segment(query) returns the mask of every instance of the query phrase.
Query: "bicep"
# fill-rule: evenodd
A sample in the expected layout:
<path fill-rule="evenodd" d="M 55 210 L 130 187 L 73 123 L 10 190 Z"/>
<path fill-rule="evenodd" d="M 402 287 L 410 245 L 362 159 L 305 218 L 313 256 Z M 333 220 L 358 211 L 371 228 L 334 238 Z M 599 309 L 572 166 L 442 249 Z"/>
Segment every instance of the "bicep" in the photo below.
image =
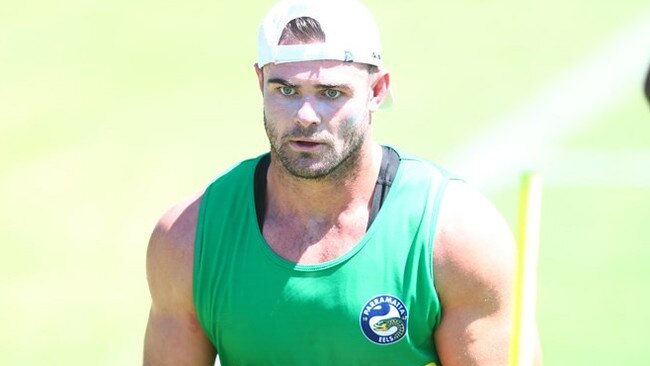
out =
<path fill-rule="evenodd" d="M 216 355 L 216 351 L 193 315 L 189 314 L 179 314 L 157 311 L 153 305 L 150 313 L 145 336 L 144 357 L 144 365 L 214 365 Z"/>
<path fill-rule="evenodd" d="M 503 312 L 492 314 L 486 314 L 480 311 L 468 309 L 454 309 L 445 313 L 443 318 L 435 333 L 436 345 L 442 364 L 446 366 L 461 365 L 505 365 L 508 361 L 510 327 L 509 316 Z"/>

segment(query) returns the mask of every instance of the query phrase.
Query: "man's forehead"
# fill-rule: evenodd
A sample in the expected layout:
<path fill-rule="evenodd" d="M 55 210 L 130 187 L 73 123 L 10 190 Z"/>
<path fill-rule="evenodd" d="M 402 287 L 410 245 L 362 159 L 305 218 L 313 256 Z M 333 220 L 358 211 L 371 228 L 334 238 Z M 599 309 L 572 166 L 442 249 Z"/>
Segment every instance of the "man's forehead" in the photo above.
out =
<path fill-rule="evenodd" d="M 332 60 L 321 60 L 317 61 L 308 61 L 292 62 L 276 64 L 269 64 L 264 67 L 264 74 L 267 79 L 281 78 L 290 81 L 291 79 L 316 81 L 330 83 L 348 83 L 356 81 L 366 81 L 369 75 L 364 66 L 352 63 Z"/>

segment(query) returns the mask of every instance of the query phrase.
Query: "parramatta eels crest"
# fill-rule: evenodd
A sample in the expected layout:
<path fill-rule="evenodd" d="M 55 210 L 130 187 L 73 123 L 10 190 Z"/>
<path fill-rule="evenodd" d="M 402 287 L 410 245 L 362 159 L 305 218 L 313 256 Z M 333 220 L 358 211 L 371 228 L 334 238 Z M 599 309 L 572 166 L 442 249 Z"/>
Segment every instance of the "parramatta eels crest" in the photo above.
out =
<path fill-rule="evenodd" d="M 408 310 L 402 301 L 397 297 L 390 295 L 380 295 L 372 298 L 363 306 L 360 316 L 360 321 L 361 329 L 365 336 L 371 341 L 377 344 L 386 345 L 397 342 L 403 338 L 407 331 Z"/>

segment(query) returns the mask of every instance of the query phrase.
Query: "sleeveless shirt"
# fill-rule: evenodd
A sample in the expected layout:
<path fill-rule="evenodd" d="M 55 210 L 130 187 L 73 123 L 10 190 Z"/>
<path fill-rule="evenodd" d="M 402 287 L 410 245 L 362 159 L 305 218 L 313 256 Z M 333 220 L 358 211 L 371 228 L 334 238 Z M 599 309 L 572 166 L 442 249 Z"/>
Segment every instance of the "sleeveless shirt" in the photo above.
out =
<path fill-rule="evenodd" d="M 451 177 L 446 171 L 433 164 L 400 154 L 400 165 L 384 203 L 363 238 L 345 254 L 333 260 L 318 264 L 300 264 L 289 261 L 276 254 L 265 241 L 257 222 L 254 192 L 254 171 L 262 156 L 244 161 L 214 181 L 204 192 L 199 212 L 194 255 L 193 295 L 198 320 L 219 354 L 222 365 L 364 365 L 372 363 L 395 365 L 422 365 L 439 362 L 432 335 L 440 320 L 441 310 L 433 276 L 433 245 L 438 211 L 446 184 Z"/>

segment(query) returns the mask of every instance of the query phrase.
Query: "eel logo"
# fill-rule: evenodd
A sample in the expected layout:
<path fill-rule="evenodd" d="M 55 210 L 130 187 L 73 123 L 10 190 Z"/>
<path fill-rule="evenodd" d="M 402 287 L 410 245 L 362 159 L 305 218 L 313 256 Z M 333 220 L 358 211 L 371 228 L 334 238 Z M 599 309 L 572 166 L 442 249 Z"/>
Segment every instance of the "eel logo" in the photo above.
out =
<path fill-rule="evenodd" d="M 377 344 L 386 345 L 397 342 L 403 338 L 406 333 L 407 327 L 408 312 L 404 304 L 399 298 L 389 295 L 380 295 L 372 298 L 364 305 L 361 311 L 360 320 L 361 329 L 366 337 L 371 341 Z"/>

